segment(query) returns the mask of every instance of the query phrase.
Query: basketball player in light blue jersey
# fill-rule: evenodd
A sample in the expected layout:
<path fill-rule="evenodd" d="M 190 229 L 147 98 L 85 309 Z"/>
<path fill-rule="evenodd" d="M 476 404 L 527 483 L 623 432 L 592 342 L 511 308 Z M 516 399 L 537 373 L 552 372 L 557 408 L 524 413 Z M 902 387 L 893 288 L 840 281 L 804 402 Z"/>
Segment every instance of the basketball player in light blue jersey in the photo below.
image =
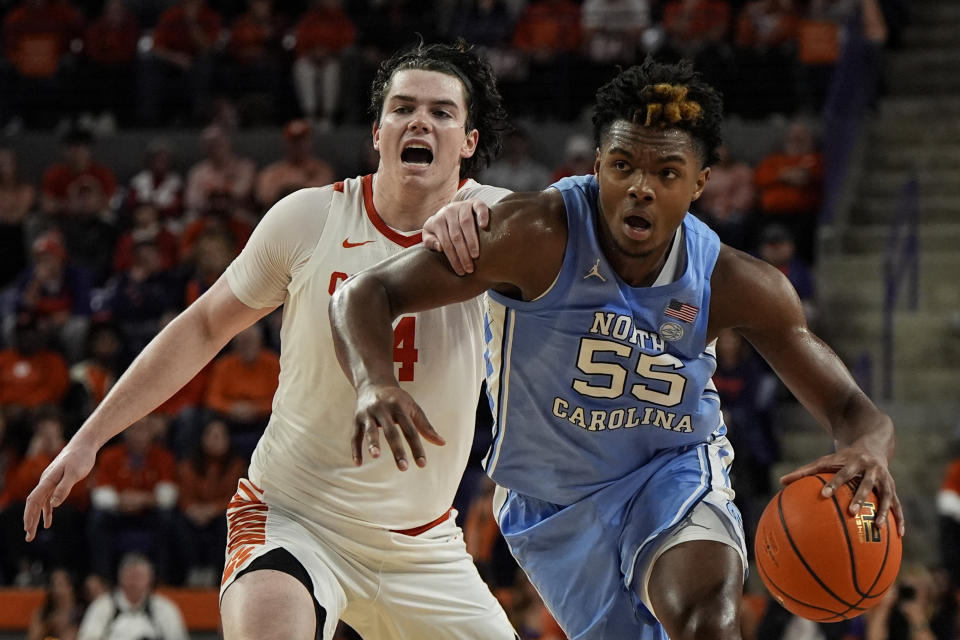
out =
<path fill-rule="evenodd" d="M 459 278 L 444 257 L 421 248 L 404 252 L 351 279 L 332 299 L 330 309 L 338 358 L 358 392 L 353 457 L 361 465 L 364 451 L 379 457 L 381 433 L 400 467 L 407 468 L 407 446 L 421 465 L 426 463 L 421 437 L 439 446 L 443 441 L 416 403 L 397 385 L 392 358 L 392 317 L 461 300 L 489 290 L 486 317 L 487 382 L 495 423 L 494 441 L 484 464 L 501 489 L 495 507 L 498 522 L 511 550 L 570 639 L 740 639 L 739 609 L 746 566 L 743 531 L 728 473 L 734 457 L 711 378 L 716 366 L 713 342 L 723 328 L 738 330 L 765 358 L 788 387 L 834 437 L 837 450 L 783 477 L 786 482 L 821 471 L 837 471 L 823 495 L 856 477 L 860 484 L 849 507 L 855 513 L 873 489 L 879 496 L 878 521 L 886 520 L 891 509 L 902 534 L 902 509 L 887 465 L 894 448 L 893 426 L 857 386 L 837 356 L 807 328 L 799 300 L 785 277 L 776 268 L 720 243 L 715 234 L 686 211 L 705 188 L 720 139 L 722 100 L 686 63 L 670 67 L 650 61 L 621 73 L 598 92 L 593 122 L 597 151 L 594 175 L 564 179 L 541 193 L 513 195 L 491 209 L 488 229 L 479 231 L 479 254 L 471 273 Z"/>

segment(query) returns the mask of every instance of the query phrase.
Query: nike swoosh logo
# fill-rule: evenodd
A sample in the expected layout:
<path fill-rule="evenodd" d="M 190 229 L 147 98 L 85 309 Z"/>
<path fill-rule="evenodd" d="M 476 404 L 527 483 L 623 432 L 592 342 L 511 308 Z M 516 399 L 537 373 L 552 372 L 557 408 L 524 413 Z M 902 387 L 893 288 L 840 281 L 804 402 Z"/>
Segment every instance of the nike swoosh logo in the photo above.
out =
<path fill-rule="evenodd" d="M 352 248 L 375 242 L 375 240 L 372 240 L 354 243 L 349 241 L 349 238 L 345 238 L 342 244 L 343 248 Z"/>

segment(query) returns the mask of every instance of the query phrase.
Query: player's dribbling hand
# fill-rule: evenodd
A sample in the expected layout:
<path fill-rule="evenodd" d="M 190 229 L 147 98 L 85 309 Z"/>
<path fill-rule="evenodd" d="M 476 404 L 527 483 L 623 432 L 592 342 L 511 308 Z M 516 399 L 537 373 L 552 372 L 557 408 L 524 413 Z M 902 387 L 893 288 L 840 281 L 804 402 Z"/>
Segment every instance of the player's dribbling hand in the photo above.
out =
<path fill-rule="evenodd" d="M 871 491 L 875 492 L 880 500 L 877 506 L 877 524 L 881 526 L 887 521 L 888 511 L 892 512 L 902 537 L 905 533 L 904 516 L 902 506 L 897 494 L 894 480 L 889 470 L 886 457 L 872 452 L 868 447 L 855 445 L 824 456 L 781 477 L 780 482 L 785 485 L 802 477 L 818 473 L 835 472 L 834 477 L 823 487 L 821 494 L 825 497 L 831 497 L 839 487 L 853 479 L 859 478 L 859 482 L 848 509 L 852 515 L 858 513 L 863 503 L 869 499 Z"/>
<path fill-rule="evenodd" d="M 43 515 L 43 528 L 49 528 L 53 521 L 53 509 L 60 505 L 67 497 L 75 484 L 90 473 L 96 458 L 97 446 L 88 445 L 79 440 L 69 442 L 44 471 L 37 485 L 30 493 L 25 504 L 23 519 L 25 538 L 28 542 L 34 539 L 41 515 Z"/>
<path fill-rule="evenodd" d="M 429 249 L 443 252 L 454 271 L 460 276 L 473 272 L 473 260 L 479 257 L 479 249 L 478 228 L 487 228 L 489 221 L 489 208 L 483 201 L 476 199 L 448 203 L 425 222 L 423 229 L 423 243 Z"/>
<path fill-rule="evenodd" d="M 444 439 L 433 429 L 422 410 L 408 393 L 399 387 L 391 385 L 367 385 L 357 390 L 357 410 L 355 416 L 355 429 L 352 441 L 352 454 L 354 462 L 358 466 L 362 464 L 364 447 L 374 459 L 380 456 L 380 433 L 381 429 L 399 469 L 404 472 L 408 467 L 405 439 L 418 467 L 426 466 L 426 457 L 421 437 L 436 445 L 445 445 Z"/>

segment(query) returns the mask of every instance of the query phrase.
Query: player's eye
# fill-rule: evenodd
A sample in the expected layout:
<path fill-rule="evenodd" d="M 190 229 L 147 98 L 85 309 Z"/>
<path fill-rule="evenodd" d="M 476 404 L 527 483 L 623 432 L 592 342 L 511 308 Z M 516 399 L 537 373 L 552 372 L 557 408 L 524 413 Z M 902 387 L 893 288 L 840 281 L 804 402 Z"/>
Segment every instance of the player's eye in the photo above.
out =
<path fill-rule="evenodd" d="M 453 117 L 449 113 L 445 111 L 437 110 L 438 111 L 434 111 L 434 115 L 439 118 L 449 118 Z"/>
<path fill-rule="evenodd" d="M 662 169 L 660 173 L 662 177 L 669 179 L 673 179 L 679 177 L 679 172 L 672 168 L 666 168 Z"/>
<path fill-rule="evenodd" d="M 628 163 L 623 160 L 616 160 L 613 164 L 614 168 L 620 171 L 626 171 L 629 167 Z"/>

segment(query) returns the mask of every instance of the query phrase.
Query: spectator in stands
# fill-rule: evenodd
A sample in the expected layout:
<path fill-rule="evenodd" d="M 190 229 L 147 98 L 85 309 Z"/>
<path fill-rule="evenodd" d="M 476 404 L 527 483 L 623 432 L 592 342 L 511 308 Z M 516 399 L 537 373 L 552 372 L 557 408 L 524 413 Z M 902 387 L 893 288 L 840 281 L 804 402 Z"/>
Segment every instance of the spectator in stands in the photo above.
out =
<path fill-rule="evenodd" d="M 516 23 L 512 43 L 513 47 L 523 55 L 527 65 L 526 92 L 520 96 L 522 102 L 514 107 L 532 109 L 532 115 L 542 118 L 571 119 L 577 114 L 584 97 L 592 97 L 588 89 L 579 88 L 569 79 L 577 76 L 576 70 L 583 64 L 579 54 L 582 44 L 580 5 L 572 0 L 534 0 L 528 4 Z"/>
<path fill-rule="evenodd" d="M 101 452 L 93 471 L 93 486 L 90 497 L 91 505 L 88 521 L 89 558 L 91 570 L 103 576 L 114 576 L 117 550 L 136 550 L 149 555 L 155 560 L 160 579 L 165 581 L 176 572 L 171 564 L 170 545 L 178 493 L 175 458 L 166 447 L 156 442 L 158 432 L 164 426 L 162 418 L 155 414 L 150 414 L 124 431 L 122 442 L 107 447 Z"/>
<path fill-rule="evenodd" d="M 83 19 L 80 13 L 64 0 L 24 0 L 9 11 L 3 19 L 3 51 L 5 62 L 11 66 L 10 85 L 4 93 L 4 101 L 13 100 L 15 113 L 30 127 L 46 128 L 55 125 L 65 105 L 69 105 L 75 90 L 76 61 L 71 44 L 82 37 Z"/>
<path fill-rule="evenodd" d="M 356 37 L 356 28 L 350 17 L 343 10 L 341 0 L 311 0 L 310 7 L 301 17 L 293 29 L 296 39 L 296 59 L 293 64 L 292 77 L 302 115 L 315 123 L 321 131 L 328 131 L 340 114 L 341 72 L 341 57 L 346 49 L 354 44 Z"/>
<path fill-rule="evenodd" d="M 529 150 L 529 136 L 526 130 L 517 124 L 504 138 L 504 148 L 502 154 L 483 172 L 483 180 L 489 184 L 494 184 L 515 191 L 538 191 L 547 187 L 551 182 L 551 173 L 548 168 L 531 157 Z"/>
<path fill-rule="evenodd" d="M 785 226 L 776 223 L 772 223 L 763 228 L 760 234 L 757 252 L 760 258 L 778 268 L 788 279 L 796 291 L 802 303 L 808 324 L 814 326 L 818 316 L 815 297 L 815 289 L 813 273 L 808 263 L 803 259 L 796 255 L 796 245 L 792 232 Z"/>
<path fill-rule="evenodd" d="M 725 145 L 717 148 L 719 160 L 711 166 L 709 186 L 695 203 L 695 211 L 718 235 L 722 242 L 738 249 L 746 251 L 752 248 L 749 240 L 750 228 L 755 215 L 756 191 L 753 168 L 745 162 L 734 159 Z"/>
<path fill-rule="evenodd" d="M 188 640 L 189 636 L 182 613 L 173 601 L 154 591 L 154 566 L 147 556 L 137 553 L 127 553 L 119 563 L 117 588 L 110 593 L 104 594 L 91 603 L 82 620 L 77 640 L 144 640 L 148 639 L 177 640 Z"/>
<path fill-rule="evenodd" d="M 643 33 L 650 25 L 650 9 L 648 0 L 585 0 L 582 9 L 582 29 L 587 55 L 593 66 L 593 75 L 591 83 L 597 87 L 615 75 L 617 65 L 630 65 L 636 62 L 640 51 Z"/>
<path fill-rule="evenodd" d="M 89 327 L 85 357 L 70 368 L 69 372 L 71 380 L 83 391 L 83 415 L 84 419 L 102 401 L 122 371 L 122 337 L 117 326 L 109 322 L 99 322 Z"/>
<path fill-rule="evenodd" d="M 233 206 L 229 195 L 220 193 L 213 196 L 209 208 L 204 216 L 187 227 L 181 237 L 181 250 L 182 260 L 185 264 L 192 265 L 192 275 L 187 284 L 186 304 L 190 304 L 212 284 L 211 278 L 217 277 L 225 267 L 222 260 L 227 259 L 227 264 L 244 246 L 253 230 L 253 226 L 246 218 L 245 211 Z"/>
<path fill-rule="evenodd" d="M 731 86 L 734 90 L 730 110 L 745 117 L 761 117 L 771 113 L 792 114 L 796 108 L 796 41 L 799 15 L 793 0 L 751 0 L 742 7 L 737 19 L 735 38 L 738 78 Z"/>
<path fill-rule="evenodd" d="M 285 158 L 267 166 L 259 172 L 256 182 L 256 198 L 261 211 L 265 211 L 285 195 L 304 187 L 319 187 L 332 183 L 335 178 L 334 168 L 329 162 L 315 156 L 313 152 L 313 128 L 306 119 L 296 119 L 288 122 L 283 129 L 285 152 Z"/>
<path fill-rule="evenodd" d="M 207 408 L 225 417 L 231 429 L 231 438 L 237 451 L 248 459 L 261 435 L 269 417 L 274 393 L 278 385 L 280 365 L 277 353 L 263 346 L 263 331 L 259 324 L 254 324 L 240 333 L 231 341 L 231 351 L 214 361 L 204 403 Z"/>
<path fill-rule="evenodd" d="M 787 226 L 794 235 L 798 255 L 809 262 L 813 261 L 817 218 L 822 200 L 823 156 L 817 148 L 813 131 L 806 123 L 796 120 L 787 127 L 782 150 L 766 155 L 757 165 L 754 176 L 759 193 L 758 208 L 764 223 L 775 221 Z"/>
<path fill-rule="evenodd" d="M 63 399 L 69 387 L 69 375 L 66 361 L 60 353 L 45 347 L 44 337 L 39 328 L 35 318 L 27 314 L 17 315 L 13 344 L 0 352 L 0 409 L 6 416 L 9 428 L 13 426 L 9 423 L 23 418 L 28 411 L 47 406 L 57 406 Z"/>
<path fill-rule="evenodd" d="M 670 0 L 664 4 L 662 22 L 666 42 L 658 54 L 659 58 L 670 61 L 676 61 L 682 58 L 691 59 L 706 81 L 723 90 L 725 96 L 731 84 L 735 61 L 729 42 L 729 34 L 731 22 L 731 3 L 726 0 Z"/>
<path fill-rule="evenodd" d="M 256 169 L 255 164 L 251 159 L 238 155 L 233 151 L 231 140 L 226 130 L 218 125 L 211 125 L 203 130 L 202 135 L 204 150 L 204 158 L 193 165 L 188 174 L 185 195 L 185 203 L 188 213 L 193 216 L 201 215 L 210 208 L 211 194 L 227 193 L 231 198 L 236 206 L 246 207 L 251 199 Z"/>
<path fill-rule="evenodd" d="M 194 124 L 206 121 L 211 115 L 210 108 L 214 66 L 214 58 L 221 34 L 221 16 L 203 0 L 181 0 L 161 13 L 153 34 L 153 49 L 143 60 L 139 74 L 140 115 L 143 126 L 154 126 L 179 119 Z"/>
<path fill-rule="evenodd" d="M 65 211 L 71 198 L 81 186 L 86 185 L 93 189 L 100 199 L 95 206 L 101 210 L 107 209 L 116 189 L 116 177 L 110 168 L 95 161 L 93 154 L 93 136 L 89 130 L 79 127 L 74 127 L 67 130 L 62 139 L 65 160 L 55 163 L 45 170 L 42 177 L 41 192 L 41 208 L 44 213 L 59 214 Z"/>
<path fill-rule="evenodd" d="M 752 549 L 753 536 L 762 511 L 773 492 L 770 469 L 780 458 L 780 447 L 773 420 L 775 397 L 778 387 L 777 380 L 752 348 L 737 332 L 726 330 L 719 333 L 716 345 L 717 366 L 713 378 L 720 400 L 731 443 L 737 448 L 737 466 L 731 473 L 738 482 L 736 502 L 741 511 L 747 536 L 748 549 Z"/>
<path fill-rule="evenodd" d="M 16 154 L 12 148 L 0 146 L 0 290 L 10 285 L 14 279 L 27 265 L 26 232 L 26 217 L 32 210 L 36 201 L 36 190 L 34 185 L 23 179 L 19 172 Z"/>
<path fill-rule="evenodd" d="M 592 174 L 594 170 L 595 154 L 595 147 L 591 139 L 587 136 L 575 133 L 570 135 L 566 141 L 562 163 L 553 170 L 552 181 L 557 181 L 564 177 L 580 175 Z"/>
<path fill-rule="evenodd" d="M 93 284 L 98 286 L 103 284 L 111 272 L 111 257 L 116 241 L 116 235 L 112 209 L 107 208 L 100 186 L 91 181 L 83 181 L 70 191 L 65 208 L 57 224 L 72 262 L 89 273 Z"/>
<path fill-rule="evenodd" d="M 184 178 L 175 170 L 174 163 L 173 148 L 170 142 L 162 138 L 156 138 L 146 146 L 145 167 L 131 178 L 129 182 L 126 205 L 130 210 L 141 204 L 153 204 L 165 224 L 179 230 L 183 208 Z"/>
<path fill-rule="evenodd" d="M 180 493 L 178 527 L 178 548 L 182 550 L 187 570 L 186 586 L 207 587 L 216 586 L 222 573 L 224 562 L 223 543 L 227 536 L 226 509 L 237 487 L 237 482 L 246 471 L 248 461 L 231 451 L 231 440 L 227 425 L 223 420 L 215 418 L 208 421 L 203 429 L 198 449 L 190 457 L 179 464 Z"/>
<path fill-rule="evenodd" d="M 35 320 L 45 338 L 54 337 L 60 340 L 71 359 L 75 358 L 82 347 L 91 310 L 90 301 L 90 277 L 86 270 L 70 264 L 61 235 L 56 230 L 43 233 L 33 241 L 31 256 L 31 264 L 17 279 L 16 308 L 18 314 L 26 314 Z"/>
<path fill-rule="evenodd" d="M 944 474 L 936 499 L 936 510 L 939 523 L 939 529 L 940 559 L 948 573 L 954 590 L 960 590 L 960 549 L 956 543 L 960 538 L 960 455 L 956 455 L 949 464 Z M 960 454 L 955 444 L 953 453 Z"/>
<path fill-rule="evenodd" d="M 451 27 L 451 34 L 454 38 L 459 37 L 476 46 L 489 50 L 502 50 L 510 41 L 514 29 L 513 19 L 505 0 L 473 0 L 460 7 L 460 11 L 453 16 Z M 499 80 L 500 70 L 491 58 L 491 63 L 495 68 Z"/>
<path fill-rule="evenodd" d="M 55 568 L 48 574 L 45 597 L 42 604 L 34 610 L 31 616 L 26 636 L 26 640 L 75 640 L 85 607 L 78 595 L 73 575 L 65 568 Z"/>
<path fill-rule="evenodd" d="M 91 114 L 99 116 L 97 130 L 106 131 L 116 127 L 117 122 L 128 127 L 133 124 L 136 111 L 134 92 L 137 56 L 137 47 L 140 31 L 138 20 L 123 0 L 105 0 L 101 14 L 87 27 L 84 37 L 84 52 L 86 59 L 84 82 L 86 93 L 86 107 Z"/>
<path fill-rule="evenodd" d="M 277 111 L 278 96 L 285 95 L 288 64 L 282 41 L 287 29 L 287 18 L 274 10 L 273 0 L 247 0 L 247 11 L 235 18 L 231 24 L 224 58 L 221 63 L 219 84 L 227 95 L 238 102 L 241 121 L 246 125 L 266 124 L 273 122 Z"/>
<path fill-rule="evenodd" d="M 107 303 L 111 318 L 120 328 L 123 338 L 124 351 L 123 362 L 129 362 L 158 331 L 161 316 L 166 312 L 179 309 L 183 306 L 180 285 L 173 273 L 163 268 L 163 257 L 155 240 L 142 240 L 133 246 L 133 259 L 131 268 L 119 275 L 113 283 L 113 292 Z"/>
<path fill-rule="evenodd" d="M 45 530 L 37 548 L 23 540 L 21 514 L 28 494 L 39 480 L 43 471 L 61 450 L 65 443 L 63 420 L 57 410 L 51 408 L 37 412 L 32 425 L 33 433 L 25 456 L 12 472 L 10 481 L 0 496 L 0 530 L 2 537 L 0 574 L 11 576 L 13 583 L 19 586 L 40 586 L 34 582 L 52 567 L 64 567 L 78 575 L 86 569 L 83 525 L 88 505 L 88 491 L 85 483 L 78 484 L 71 491 L 64 504 L 66 508 L 62 514 L 58 511 L 56 520 L 50 529 Z"/>
<path fill-rule="evenodd" d="M 935 609 L 933 577 L 925 567 L 908 564 L 902 567 L 896 583 L 888 592 L 881 602 L 867 613 L 866 626 L 866 637 L 870 640 L 894 640 L 898 639 L 919 640 L 938 640 L 930 627 Z"/>
<path fill-rule="evenodd" d="M 137 244 L 143 242 L 151 242 L 156 246 L 160 256 L 162 270 L 170 270 L 176 268 L 179 263 L 179 238 L 162 224 L 159 213 L 155 205 L 145 202 L 135 206 L 131 214 L 131 227 L 119 237 L 113 253 L 113 271 L 118 274 L 126 272 L 134 265 L 134 249 Z"/>

